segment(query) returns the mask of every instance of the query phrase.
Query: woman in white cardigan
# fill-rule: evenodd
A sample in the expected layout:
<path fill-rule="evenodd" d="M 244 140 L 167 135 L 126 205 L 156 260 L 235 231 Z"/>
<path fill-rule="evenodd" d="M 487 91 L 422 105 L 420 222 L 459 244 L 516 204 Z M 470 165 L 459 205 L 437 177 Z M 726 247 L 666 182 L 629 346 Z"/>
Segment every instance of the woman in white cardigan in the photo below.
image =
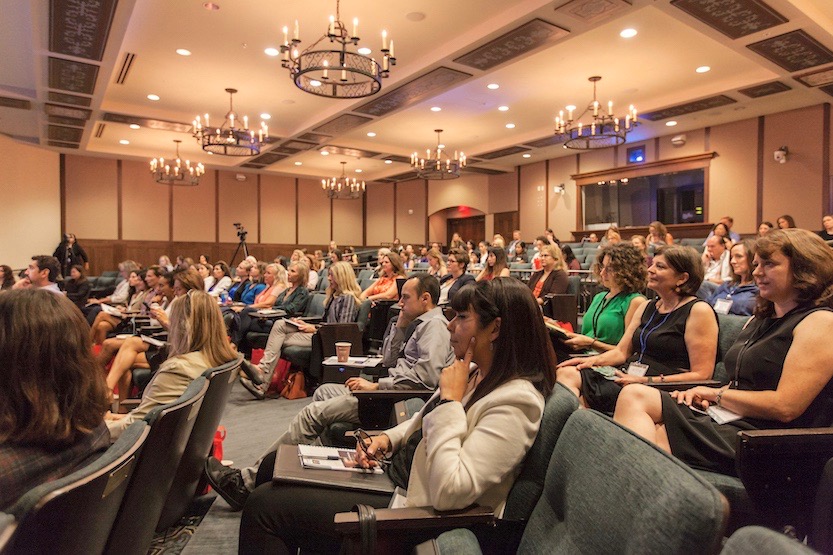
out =
<path fill-rule="evenodd" d="M 499 516 L 524 458 L 536 438 L 546 399 L 554 384 L 555 357 L 536 303 L 527 286 L 509 277 L 462 287 L 451 302 L 458 315 L 448 324 L 457 361 L 442 371 L 438 390 L 414 418 L 372 439 L 365 448 L 357 447 L 358 463 L 374 467 L 383 456 L 392 460 L 388 473 L 394 483 L 407 489 L 407 506 L 431 506 L 438 510 L 461 509 L 475 503 L 494 507 Z M 265 482 L 248 497 L 241 519 L 239 553 L 284 552 L 298 548 L 320 552 L 338 551 L 339 540 L 332 528 L 333 514 L 350 510 L 357 502 L 386 508 L 390 495 L 299 486 L 275 487 Z M 258 476 L 258 484 L 271 480 L 272 466 L 265 459 Z"/>

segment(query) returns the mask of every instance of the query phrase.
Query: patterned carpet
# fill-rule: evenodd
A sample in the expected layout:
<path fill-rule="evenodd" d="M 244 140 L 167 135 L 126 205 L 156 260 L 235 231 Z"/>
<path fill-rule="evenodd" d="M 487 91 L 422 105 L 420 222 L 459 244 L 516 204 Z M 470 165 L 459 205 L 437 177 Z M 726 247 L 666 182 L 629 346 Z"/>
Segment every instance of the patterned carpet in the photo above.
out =
<path fill-rule="evenodd" d="M 215 493 L 211 492 L 195 499 L 189 508 L 188 513 L 178 524 L 161 533 L 156 534 L 147 553 L 151 555 L 179 555 L 193 536 L 195 532 L 217 497 Z"/>

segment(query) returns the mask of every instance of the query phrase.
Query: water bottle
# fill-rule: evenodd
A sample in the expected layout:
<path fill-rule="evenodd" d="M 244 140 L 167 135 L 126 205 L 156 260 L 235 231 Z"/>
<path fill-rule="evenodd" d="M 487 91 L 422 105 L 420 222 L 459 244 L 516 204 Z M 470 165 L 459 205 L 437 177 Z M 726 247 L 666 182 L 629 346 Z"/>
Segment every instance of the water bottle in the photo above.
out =
<path fill-rule="evenodd" d="M 227 292 L 223 291 L 220 295 L 220 300 L 222 304 L 226 304 L 229 298 Z"/>

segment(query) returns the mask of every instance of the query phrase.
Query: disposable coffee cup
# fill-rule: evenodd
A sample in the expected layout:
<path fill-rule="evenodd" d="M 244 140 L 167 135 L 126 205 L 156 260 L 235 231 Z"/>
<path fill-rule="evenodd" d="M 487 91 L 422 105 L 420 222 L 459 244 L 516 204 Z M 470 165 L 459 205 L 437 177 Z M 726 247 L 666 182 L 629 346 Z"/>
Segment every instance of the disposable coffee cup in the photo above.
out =
<path fill-rule="evenodd" d="M 351 346 L 351 342 L 336 342 L 335 344 L 337 359 L 337 361 L 342 363 L 347 362 L 350 354 Z"/>

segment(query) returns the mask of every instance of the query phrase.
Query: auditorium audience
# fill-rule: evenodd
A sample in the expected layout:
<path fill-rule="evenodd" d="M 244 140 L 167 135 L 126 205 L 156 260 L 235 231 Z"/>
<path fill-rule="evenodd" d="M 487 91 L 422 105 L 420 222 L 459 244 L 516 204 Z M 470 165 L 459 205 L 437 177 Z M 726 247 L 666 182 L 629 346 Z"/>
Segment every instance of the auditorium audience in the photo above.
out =
<path fill-rule="evenodd" d="M 220 297 L 227 292 L 232 283 L 230 269 L 224 261 L 219 261 L 213 265 L 211 277 L 213 277 L 213 283 L 205 289 L 210 295 L 216 298 Z"/>
<path fill-rule="evenodd" d="M 616 407 L 615 419 L 635 432 L 694 467 L 724 474 L 737 475 L 735 453 L 738 432 L 742 430 L 815 427 L 829 427 L 833 421 L 833 344 L 829 339 L 829 331 L 833 326 L 833 252 L 817 235 L 805 230 L 788 229 L 772 232 L 758 240 L 753 274 L 760 289 L 760 297 L 755 314 L 724 358 L 731 383 L 721 388 L 698 387 L 669 394 L 650 388 L 637 386 L 625 388 Z M 721 409 L 741 419 L 718 425 L 704 410 Z"/>
<path fill-rule="evenodd" d="M 0 358 L 3 362 L 0 372 L 0 511 L 5 511 L 31 488 L 67 475 L 91 460 L 92 456 L 109 446 L 109 434 L 103 420 L 108 404 L 104 378 L 92 357 L 88 343 L 89 327 L 76 307 L 65 297 L 35 289 L 6 292 L 0 296 Z"/>
<path fill-rule="evenodd" d="M 546 396 L 551 392 L 554 356 L 536 303 L 526 287 L 515 279 L 499 279 L 464 287 L 452 301 L 457 315 L 448 326 L 456 361 L 443 370 L 439 389 L 419 414 L 356 448 L 360 465 L 374 466 L 378 457 L 393 456 L 388 474 L 396 485 L 407 488 L 407 506 L 430 506 L 438 510 L 461 509 L 475 503 L 493 508 L 498 516 L 502 515 L 506 497 L 537 434 Z M 240 526 L 239 549 L 241 553 L 307 551 L 333 553 L 339 550 L 339 539 L 333 532 L 333 514 L 351 509 L 357 502 L 385 508 L 391 495 L 300 486 L 273 486 L 271 482 L 273 462 L 262 462 L 255 490 L 246 502 Z"/>
<path fill-rule="evenodd" d="M 561 248 L 562 253 L 565 262 L 569 271 L 569 275 L 578 275 L 581 268 L 581 264 L 576 257 L 571 247 L 565 244 Z"/>
<path fill-rule="evenodd" d="M 740 241 L 741 239 L 740 235 L 731 230 L 734 223 L 733 217 L 729 216 L 725 216 L 720 219 L 718 223 L 724 225 L 726 232 L 726 237 L 728 237 L 732 243 Z M 715 234 L 715 227 L 719 224 L 716 224 L 710 232 L 706 239 L 709 238 Z M 705 246 L 705 240 L 703 244 Z"/>
<path fill-rule="evenodd" d="M 545 245 L 551 244 L 551 241 L 547 237 L 542 235 L 537 237 L 535 241 L 535 253 L 530 261 L 532 263 L 535 270 L 540 270 L 542 266 L 540 258 L 540 254 L 542 250 Z"/>
<path fill-rule="evenodd" d="M 510 252 L 509 258 L 510 262 L 517 263 L 529 263 L 528 257 L 526 253 L 526 243 L 522 241 L 513 242 L 514 245 Z"/>
<path fill-rule="evenodd" d="M 83 248 L 77 243 L 76 236 L 71 233 L 65 233 L 61 242 L 55 250 L 53 255 L 58 261 L 61 275 L 67 276 L 70 270 L 73 265 L 82 265 L 85 269 L 89 269 L 89 259 L 87 254 Z"/>
<path fill-rule="evenodd" d="M 15 283 L 15 279 L 13 271 L 11 267 L 7 265 L 0 265 L 0 291 L 12 289 Z"/>
<path fill-rule="evenodd" d="M 453 249 L 460 249 L 465 248 L 466 244 L 463 241 L 459 233 L 458 232 L 454 232 L 448 246 L 449 252 Z"/>
<path fill-rule="evenodd" d="M 532 273 L 527 284 L 538 304 L 544 305 L 547 295 L 567 293 L 568 284 L 568 267 L 563 259 L 560 247 L 554 244 L 543 245 L 539 255 L 542 266 L 541 270 Z"/>
<path fill-rule="evenodd" d="M 510 273 L 507 262 L 505 248 L 501 246 L 488 247 L 488 252 L 485 265 L 476 278 L 477 281 L 488 281 L 498 277 L 508 277 Z"/>
<path fill-rule="evenodd" d="M 98 313 L 91 327 L 91 338 L 94 345 L 99 345 L 103 343 L 109 333 L 115 331 L 119 326 L 125 322 L 125 317 L 140 313 L 144 303 L 147 286 L 145 279 L 146 273 L 143 269 L 130 272 L 127 282 L 129 286 L 128 291 L 128 302 L 126 306 L 118 306 L 121 316 L 112 315 L 102 311 Z"/>
<path fill-rule="evenodd" d="M 85 307 L 89 298 L 91 288 L 91 284 L 87 279 L 82 265 L 76 264 L 71 267 L 68 279 L 64 283 L 64 292 L 69 299 L 81 309 Z"/>
<path fill-rule="evenodd" d="M 720 237 L 724 239 L 724 243 L 727 249 L 731 248 L 731 247 L 735 240 L 730 238 L 730 228 L 724 223 L 718 221 L 713 227 L 709 235 L 706 240 L 703 244 L 704 246 L 708 244 L 708 239 L 714 236 Z"/>
<path fill-rule="evenodd" d="M 428 261 L 429 267 L 427 273 L 439 279 L 443 277 L 448 273 L 448 269 L 441 253 L 438 250 L 432 249 L 428 251 Z"/>
<path fill-rule="evenodd" d="M 726 243 L 726 238 L 719 235 L 714 235 L 706 241 L 706 246 L 705 251 L 702 256 L 702 262 L 704 266 L 704 281 L 714 284 L 721 284 L 732 279 L 732 272 L 729 260 L 730 258 Z"/>
<path fill-rule="evenodd" d="M 316 290 L 319 279 L 320 264 L 316 256 L 312 255 L 308 255 L 302 259 L 307 265 L 309 269 L 306 282 L 306 288 L 310 291 L 314 291 Z"/>
<path fill-rule="evenodd" d="M 200 254 L 198 258 L 199 263 L 204 265 L 207 267 L 211 266 L 211 264 L 208 256 L 204 254 Z"/>
<path fill-rule="evenodd" d="M 216 280 L 212 275 L 213 266 L 212 266 L 199 263 L 193 266 L 203 280 L 205 285 L 205 290 L 208 291 L 214 284 Z"/>
<path fill-rule="evenodd" d="M 87 319 L 88 323 L 92 324 L 101 310 L 100 304 L 108 304 L 117 306 L 126 304 L 129 299 L 128 295 L 130 286 L 129 279 L 130 273 L 139 269 L 139 265 L 134 261 L 130 260 L 126 260 L 118 264 L 119 274 L 122 280 L 116 284 L 114 292 L 110 295 L 99 299 L 90 299 L 87 306 L 83 310 Z"/>
<path fill-rule="evenodd" d="M 778 229 L 788 229 L 797 227 L 795 223 L 794 218 L 790 215 L 782 215 L 777 220 Z"/>
<path fill-rule="evenodd" d="M 161 268 L 163 272 L 172 272 L 174 268 L 173 264 L 171 262 L 170 258 L 166 255 L 161 255 L 158 260 L 158 264 L 160 268 Z"/>
<path fill-rule="evenodd" d="M 469 262 L 469 258 L 464 249 L 451 249 L 447 258 L 448 273 L 444 277 L 440 279 L 440 291 L 438 305 L 447 305 L 461 287 L 469 283 L 475 282 L 474 276 L 466 272 Z"/>
<path fill-rule="evenodd" d="M 488 257 L 489 253 L 489 245 L 484 241 L 480 241 L 478 244 L 478 249 L 480 257 L 479 262 L 482 268 L 486 266 L 486 261 Z"/>
<path fill-rule="evenodd" d="M 774 224 L 768 221 L 764 221 L 759 225 L 757 237 L 762 237 L 768 233 L 775 228 Z"/>
<path fill-rule="evenodd" d="M 515 229 L 512 233 L 512 241 L 508 244 L 506 248 L 507 255 L 512 260 L 517 252 L 517 245 L 522 244 L 521 235 L 521 230 Z"/>
<path fill-rule="evenodd" d="M 171 311 L 169 341 L 169 357 L 160 367 L 144 391 L 140 405 L 126 415 L 107 414 L 106 419 L 112 440 L 117 439 L 125 428 L 135 421 L 140 420 L 152 409 L 175 400 L 183 393 L 190 383 L 206 370 L 234 360 L 237 356 L 229 344 L 216 299 L 204 292 L 194 290 L 173 301 Z"/>
<path fill-rule="evenodd" d="M 755 255 L 755 240 L 748 239 L 735 244 L 730 250 L 730 261 L 733 272 L 731 280 L 721 284 L 708 300 L 717 313 L 743 315 L 747 316 L 752 315 L 757 302 L 758 288 L 752 275 L 753 270 L 752 261 Z"/>
<path fill-rule="evenodd" d="M 583 405 L 612 415 L 620 389 L 634 383 L 664 382 L 711 379 L 717 352 L 717 319 L 711 305 L 694 297 L 703 279 L 703 269 L 697 253 L 693 248 L 685 246 L 667 246 L 659 248 L 648 271 L 648 287 L 656 293 L 658 298 L 639 307 L 616 348 L 591 357 L 570 359 L 559 365 L 558 380 L 574 392 Z"/>
<path fill-rule="evenodd" d="M 228 298 L 225 304 L 230 304 L 236 302 L 242 302 L 242 297 L 248 290 L 252 288 L 255 283 L 251 278 L 252 268 L 256 267 L 256 265 L 245 259 L 239 263 L 235 269 L 235 276 L 232 284 L 228 290 Z M 246 303 L 250 304 L 251 301 Z"/>
<path fill-rule="evenodd" d="M 652 262 L 653 257 L 649 254 L 647 244 L 644 237 L 640 235 L 633 235 L 631 238 L 631 244 L 639 250 L 643 257 L 645 264 L 646 268 L 650 266 Z"/>
<path fill-rule="evenodd" d="M 369 300 L 373 301 L 382 300 L 394 300 L 398 299 L 397 278 L 406 278 L 400 256 L 394 252 L 389 252 L 380 256 L 380 270 L 379 277 L 361 293 L 361 300 Z"/>
<path fill-rule="evenodd" d="M 673 237 L 667 230 L 664 224 L 658 221 L 653 221 L 649 226 L 649 232 L 646 237 L 646 241 L 649 247 L 653 247 L 655 250 L 664 245 L 674 245 Z"/>
<path fill-rule="evenodd" d="M 604 247 L 598 254 L 593 270 L 601 285 L 607 289 L 595 295 L 583 317 L 581 333 L 567 333 L 569 339 L 564 342 L 575 351 L 588 351 L 605 352 L 615 348 L 630 325 L 639 308 L 647 302 L 641 292 L 645 290 L 647 273 L 643 260 L 643 254 L 636 247 L 626 244 L 617 244 Z"/>
<path fill-rule="evenodd" d="M 256 376 L 260 374 L 261 385 L 241 376 L 241 383 L 254 397 L 260 400 L 264 399 L 283 346 L 294 346 L 311 347 L 313 335 L 321 325 L 304 323 L 299 321 L 282 319 L 275 322 L 270 331 L 268 340 L 260 362 L 256 368 L 248 362 L 244 362 Z M 346 262 L 337 262 L 328 269 L 329 284 L 326 291 L 324 323 L 347 323 L 355 321 L 360 303 L 361 292 L 350 264 Z"/>
<path fill-rule="evenodd" d="M 822 222 L 822 230 L 817 233 L 823 240 L 828 241 L 833 240 L 833 215 L 823 215 Z"/>
<path fill-rule="evenodd" d="M 12 289 L 18 289 L 41 288 L 51 292 L 60 294 L 61 292 L 57 284 L 60 274 L 60 266 L 58 261 L 55 257 L 44 255 L 37 255 L 32 257 L 32 261 L 28 265 L 25 277 L 14 284 Z"/>

